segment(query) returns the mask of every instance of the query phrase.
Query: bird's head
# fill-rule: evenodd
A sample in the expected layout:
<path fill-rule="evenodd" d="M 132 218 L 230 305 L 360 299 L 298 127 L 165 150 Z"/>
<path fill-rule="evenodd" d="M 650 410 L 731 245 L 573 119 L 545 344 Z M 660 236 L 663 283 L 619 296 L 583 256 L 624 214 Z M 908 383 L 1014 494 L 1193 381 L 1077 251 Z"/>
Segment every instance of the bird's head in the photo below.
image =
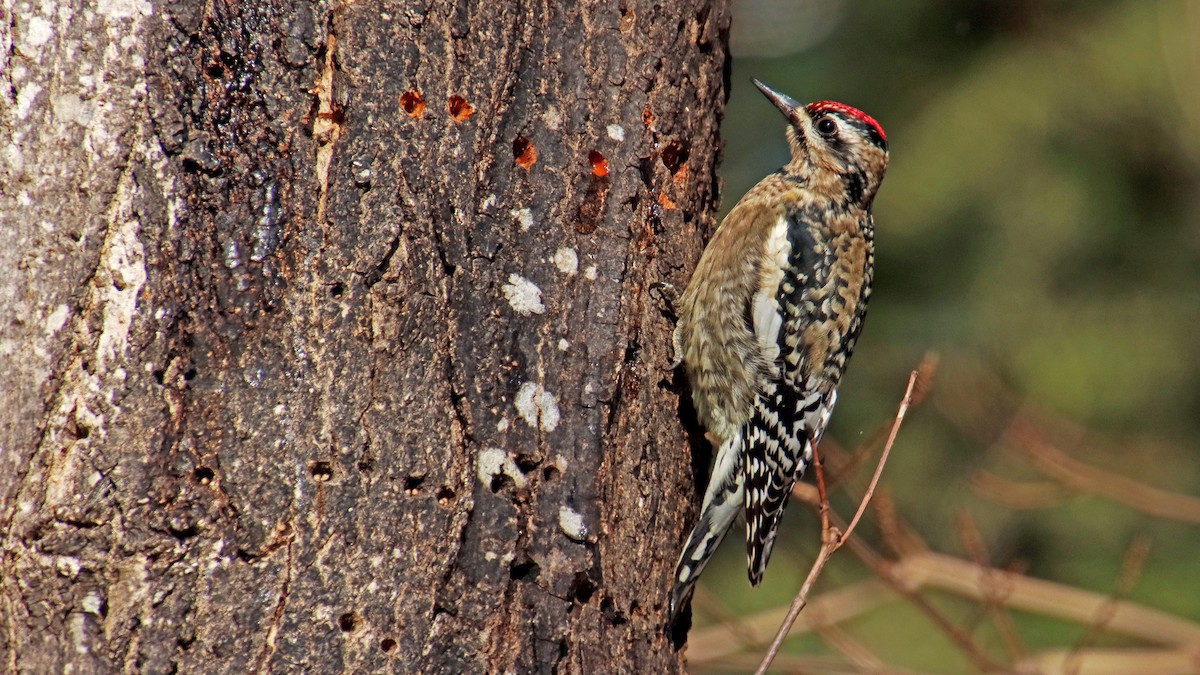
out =
<path fill-rule="evenodd" d="M 884 130 L 872 117 L 857 109 L 844 104 L 831 101 L 821 101 L 804 105 L 754 79 L 757 88 L 784 114 L 788 121 L 787 135 L 791 152 L 791 160 L 785 168 L 786 172 L 804 175 L 825 171 L 841 175 L 854 189 L 848 191 L 850 199 L 866 205 L 871 203 L 883 179 L 888 161 L 888 146 Z"/>

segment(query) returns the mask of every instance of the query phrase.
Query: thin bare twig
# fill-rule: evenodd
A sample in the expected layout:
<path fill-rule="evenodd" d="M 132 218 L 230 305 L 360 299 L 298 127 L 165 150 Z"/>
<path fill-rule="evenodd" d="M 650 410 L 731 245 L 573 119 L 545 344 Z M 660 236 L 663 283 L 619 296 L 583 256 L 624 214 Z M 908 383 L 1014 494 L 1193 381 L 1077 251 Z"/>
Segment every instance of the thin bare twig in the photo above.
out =
<path fill-rule="evenodd" d="M 1109 601 L 1098 609 L 1095 617 L 1084 634 L 1069 651 L 1064 661 L 1063 672 L 1076 673 L 1080 672 L 1080 654 L 1085 650 L 1092 647 L 1100 634 L 1111 621 L 1121 602 L 1128 597 L 1140 575 L 1149 554 L 1150 540 L 1145 536 L 1138 536 L 1131 541 L 1125 553 L 1114 591 Z"/>
<path fill-rule="evenodd" d="M 927 599 L 920 594 L 920 585 L 902 575 L 907 559 L 923 559 L 934 554 L 928 551 L 907 555 L 896 563 L 885 561 L 864 542 L 860 538 L 849 542 L 851 550 L 866 564 L 872 568 L 877 579 L 887 585 L 891 590 L 925 615 L 931 623 L 959 649 L 966 658 L 972 662 L 978 671 L 987 673 L 1002 671 L 1001 666 L 981 647 L 974 640 L 970 634 L 939 610 Z"/>
<path fill-rule="evenodd" d="M 817 626 L 817 631 L 823 640 L 841 654 L 858 672 L 879 673 L 886 671 L 887 663 L 872 652 L 865 646 L 856 641 L 835 624 L 826 624 Z"/>
<path fill-rule="evenodd" d="M 822 540 L 822 546 L 826 545 L 831 528 L 829 520 L 829 515 L 830 509 L 826 485 L 824 477 L 824 463 L 817 446 L 813 445 L 812 451 L 815 467 L 817 490 L 818 488 L 818 511 L 821 524 Z"/>
<path fill-rule="evenodd" d="M 1027 653 L 1018 635 L 1014 621 L 1004 605 L 1004 599 L 1011 591 L 1011 585 L 1006 583 L 1006 578 L 1003 574 L 990 572 L 979 580 L 988 591 L 982 604 L 984 615 L 990 617 L 994 627 L 1001 639 L 1011 660 L 1023 658 Z M 963 508 L 957 514 L 955 520 L 959 537 L 969 557 L 982 569 L 991 570 L 990 557 L 982 535 L 970 514 Z"/>
<path fill-rule="evenodd" d="M 746 648 L 758 644 L 753 631 L 745 625 L 743 617 L 731 611 L 716 595 L 711 593 L 703 586 L 698 586 L 693 599 L 693 606 L 701 607 L 705 614 L 714 618 L 717 624 L 725 628 L 733 640 Z"/>
<path fill-rule="evenodd" d="M 1061 504 L 1079 493 L 1068 489 L 1059 482 L 1044 481 L 1040 482 L 1011 480 L 1000 476 L 990 471 L 980 469 L 969 475 L 967 481 L 974 492 L 983 498 L 1012 510 L 1032 510 L 1049 508 Z"/>
<path fill-rule="evenodd" d="M 875 519 L 881 540 L 886 548 L 890 550 L 897 558 L 902 558 L 906 555 L 929 551 L 930 547 L 919 535 L 916 531 L 906 525 L 897 513 L 895 503 L 890 490 L 885 486 L 877 490 L 873 498 L 873 509 L 875 513 Z"/>
<path fill-rule="evenodd" d="M 764 674 L 774 660 L 796 619 L 805 607 L 812 588 L 832 554 L 845 543 L 856 527 L 867 507 L 876 488 L 883 469 L 904 418 L 913 400 L 913 394 L 920 371 L 914 370 L 910 375 L 905 394 L 901 402 L 875 472 L 854 516 L 843 533 L 838 532 L 829 525 L 829 506 L 825 486 L 821 460 L 815 446 L 813 452 L 818 489 L 820 496 L 820 510 L 822 529 L 822 543 L 820 551 L 767 652 L 757 670 L 756 675 Z"/>

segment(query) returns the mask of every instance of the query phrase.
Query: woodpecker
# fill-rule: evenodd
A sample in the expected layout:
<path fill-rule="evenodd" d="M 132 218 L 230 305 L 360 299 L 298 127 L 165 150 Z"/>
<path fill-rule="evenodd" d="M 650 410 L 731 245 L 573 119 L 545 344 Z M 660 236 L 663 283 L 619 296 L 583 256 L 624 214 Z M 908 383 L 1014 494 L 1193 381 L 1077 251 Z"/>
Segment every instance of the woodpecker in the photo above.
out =
<path fill-rule="evenodd" d="M 761 581 L 791 488 L 808 467 L 836 402 L 837 388 L 861 330 L 871 289 L 874 255 L 871 205 L 885 174 L 889 155 L 885 131 L 872 117 L 848 105 L 825 100 L 804 106 L 754 79 L 755 85 L 785 116 L 791 161 L 747 192 L 718 227 L 676 305 L 675 365 L 682 363 L 690 383 L 694 408 L 717 452 L 699 518 L 679 558 L 669 606 L 672 624 L 690 597 L 698 576 L 737 516 L 745 517 L 749 580 L 753 586 Z"/>

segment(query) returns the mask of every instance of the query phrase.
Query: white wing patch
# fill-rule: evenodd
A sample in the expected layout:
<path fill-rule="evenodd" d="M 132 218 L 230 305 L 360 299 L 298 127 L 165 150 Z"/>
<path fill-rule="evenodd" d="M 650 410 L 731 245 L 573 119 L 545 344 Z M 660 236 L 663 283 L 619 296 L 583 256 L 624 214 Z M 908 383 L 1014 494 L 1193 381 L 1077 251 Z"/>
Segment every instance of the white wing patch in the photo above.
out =
<path fill-rule="evenodd" d="M 789 222 L 782 216 L 772 228 L 765 243 L 757 293 L 754 295 L 752 308 L 753 328 L 766 364 L 776 364 L 780 354 L 778 340 L 783 321 L 783 315 L 778 299 L 778 288 L 784 277 L 784 271 L 787 267 L 791 246 L 787 236 Z"/>

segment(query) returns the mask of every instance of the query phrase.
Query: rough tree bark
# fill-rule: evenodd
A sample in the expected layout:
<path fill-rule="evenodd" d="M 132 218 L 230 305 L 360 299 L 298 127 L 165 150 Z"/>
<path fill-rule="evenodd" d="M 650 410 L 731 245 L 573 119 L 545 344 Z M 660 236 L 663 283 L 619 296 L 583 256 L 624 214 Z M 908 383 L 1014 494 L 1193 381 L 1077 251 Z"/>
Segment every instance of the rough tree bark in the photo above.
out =
<path fill-rule="evenodd" d="M 716 209 L 717 122 L 723 106 L 728 12 L 724 1 L 584 3 L 411 0 L 396 3 L 115 0 L 95 3 L 5 3 L 0 28 L 0 125 L 3 156 L 0 244 L 0 669 L 23 672 L 185 671 L 673 672 L 683 661 L 661 630 L 670 573 L 696 490 L 668 363 L 670 322 L 648 288 L 655 281 L 685 282 Z"/>

